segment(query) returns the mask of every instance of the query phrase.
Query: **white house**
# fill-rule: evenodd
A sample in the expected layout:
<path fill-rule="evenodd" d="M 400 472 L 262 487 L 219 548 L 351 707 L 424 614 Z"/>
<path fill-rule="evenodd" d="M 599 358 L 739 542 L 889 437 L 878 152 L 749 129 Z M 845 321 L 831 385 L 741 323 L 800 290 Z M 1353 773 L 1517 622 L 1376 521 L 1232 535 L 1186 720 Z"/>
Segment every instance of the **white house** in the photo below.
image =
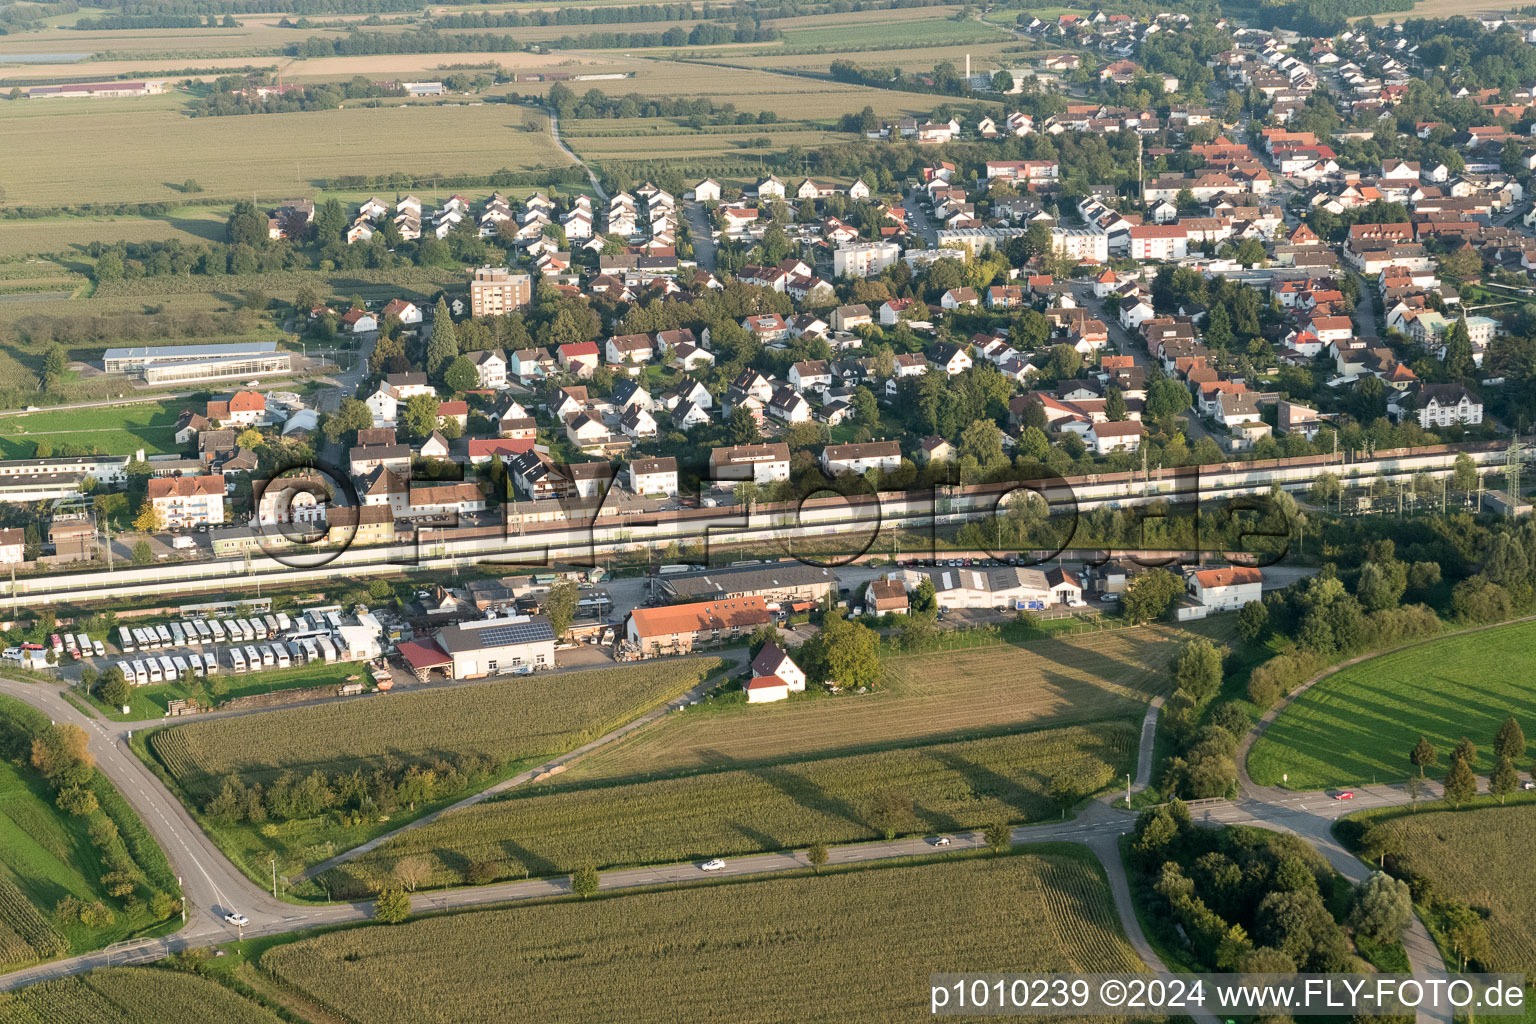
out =
<path fill-rule="evenodd" d="M 829 445 L 824 448 L 821 459 L 822 468 L 829 475 L 848 474 L 861 474 L 872 468 L 885 472 L 893 471 L 899 467 L 901 459 L 900 446 L 894 441 Z"/>
<path fill-rule="evenodd" d="M 672 457 L 634 459 L 628 467 L 629 490 L 638 495 L 656 495 L 671 497 L 678 493 L 678 472 L 676 459 Z"/>
<path fill-rule="evenodd" d="M 1248 602 L 1262 600 L 1262 572 L 1256 568 L 1235 566 L 1194 572 L 1189 578 L 1187 585 L 1187 593 L 1198 605 L 1210 610 L 1236 610 Z"/>
<path fill-rule="evenodd" d="M 785 684 L 789 692 L 804 692 L 806 684 L 806 674 L 777 644 L 767 643 L 759 652 L 750 665 L 753 678 L 775 677 Z"/>

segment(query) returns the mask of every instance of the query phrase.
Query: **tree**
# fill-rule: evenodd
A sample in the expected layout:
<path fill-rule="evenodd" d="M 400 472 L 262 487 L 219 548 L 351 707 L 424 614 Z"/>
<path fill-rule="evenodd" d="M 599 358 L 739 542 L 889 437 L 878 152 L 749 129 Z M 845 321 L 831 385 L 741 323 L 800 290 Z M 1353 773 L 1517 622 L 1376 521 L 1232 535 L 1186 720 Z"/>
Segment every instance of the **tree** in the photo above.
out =
<path fill-rule="evenodd" d="M 1479 478 L 1476 465 L 1469 455 L 1462 453 L 1457 456 L 1454 463 L 1451 486 L 1468 496 L 1478 485 Z"/>
<path fill-rule="evenodd" d="M 1477 779 L 1466 759 L 1462 758 L 1453 758 L 1451 768 L 1445 780 L 1445 799 L 1455 807 L 1477 796 Z"/>
<path fill-rule="evenodd" d="M 1445 930 L 1458 956 L 1458 969 L 1465 969 L 1468 961 L 1486 962 L 1489 955 L 1489 943 L 1483 918 L 1472 908 L 1458 901 L 1442 908 Z"/>
<path fill-rule="evenodd" d="M 1077 777 L 1063 772 L 1053 777 L 1050 782 L 1050 798 L 1060 811 L 1063 820 L 1067 811 L 1080 799 L 1081 794 Z"/>
<path fill-rule="evenodd" d="M 350 433 L 354 435 L 356 431 L 370 428 L 372 424 L 372 413 L 365 403 L 354 398 L 343 398 L 334 413 L 327 417 L 322 430 L 328 441 L 334 444 L 338 443 Z"/>
<path fill-rule="evenodd" d="M 855 389 L 852 398 L 852 408 L 857 422 L 875 427 L 879 422 L 879 411 L 877 399 L 872 391 L 867 387 L 861 385 Z"/>
<path fill-rule="evenodd" d="M 153 551 L 147 540 L 140 540 L 133 545 L 131 551 L 131 560 L 134 565 L 147 565 L 153 560 Z"/>
<path fill-rule="evenodd" d="M 432 875 L 432 866 L 424 857 L 416 856 L 407 856 L 396 862 L 392 872 L 394 876 L 406 890 L 413 892 L 421 885 L 428 881 Z"/>
<path fill-rule="evenodd" d="M 998 821 L 987 826 L 983 834 L 984 840 L 994 854 L 1001 854 L 1010 848 L 1012 844 L 1012 830 L 1006 822 Z"/>
<path fill-rule="evenodd" d="M 1167 423 L 1190 406 L 1191 402 L 1190 392 L 1184 384 L 1170 377 L 1159 376 L 1149 384 L 1144 407 L 1148 415 L 1154 420 L 1160 423 Z"/>
<path fill-rule="evenodd" d="M 741 445 L 754 444 L 761 441 L 761 434 L 757 424 L 749 409 L 742 405 L 737 405 L 732 411 L 727 423 L 727 437 L 732 445 Z"/>
<path fill-rule="evenodd" d="M 1438 754 L 1436 749 L 1425 736 L 1421 735 L 1410 753 L 1409 758 L 1411 764 L 1419 769 L 1419 778 L 1423 777 L 1427 768 L 1437 767 L 1438 763 Z"/>
<path fill-rule="evenodd" d="M 444 385 L 455 393 L 471 390 L 479 385 L 479 375 L 474 365 L 467 357 L 460 355 L 453 360 L 443 374 Z"/>
<path fill-rule="evenodd" d="M 390 884 L 381 890 L 375 902 L 375 919 L 383 923 L 394 924 L 402 923 L 408 919 L 411 911 L 409 896 L 400 885 Z"/>
<path fill-rule="evenodd" d="M 70 723 L 57 723 L 33 739 L 30 755 L 31 765 L 55 788 L 87 785 L 94 776 L 95 762 L 87 747 L 87 737 L 82 729 Z"/>
<path fill-rule="evenodd" d="M 571 891 L 584 899 L 598 892 L 600 885 L 600 878 L 597 869 L 589 864 L 574 872 L 571 879 Z"/>
<path fill-rule="evenodd" d="M 959 437 L 959 451 L 962 457 L 967 456 L 974 458 L 979 466 L 984 467 L 995 463 L 1003 458 L 1002 432 L 995 422 L 983 419 L 974 421 L 964 428 Z"/>
<path fill-rule="evenodd" d="M 150 502 L 146 500 L 134 520 L 134 528 L 143 533 L 151 533 L 158 532 L 164 528 L 163 518 L 159 510 Z"/>
<path fill-rule="evenodd" d="M 437 375 L 459 355 L 459 346 L 452 318 L 445 299 L 440 297 L 435 308 L 431 334 L 426 353 L 426 367 L 429 374 Z"/>
<path fill-rule="evenodd" d="M 807 849 L 807 860 L 818 874 L 820 869 L 828 862 L 829 856 L 827 846 L 821 842 L 816 842 Z"/>
<path fill-rule="evenodd" d="M 112 707 L 121 707 L 129 703 L 131 696 L 130 688 L 120 667 L 114 666 L 102 678 L 99 684 L 99 693 L 102 700 Z"/>
<path fill-rule="evenodd" d="M 1515 760 L 1524 758 L 1527 744 L 1521 726 L 1512 715 L 1504 721 L 1497 730 L 1493 748 L 1496 756 L 1509 758 Z"/>
<path fill-rule="evenodd" d="M 414 395 L 407 399 L 400 417 L 400 422 L 413 437 L 426 438 L 437 428 L 439 401 L 434 394 Z"/>
<path fill-rule="evenodd" d="M 820 631 L 801 647 L 802 667 L 820 682 L 836 682 L 841 688 L 851 690 L 874 690 L 880 688 L 883 678 L 879 635 L 872 629 L 837 615 L 827 614 Z"/>
<path fill-rule="evenodd" d="M 1413 913 L 1411 892 L 1406 882 L 1378 871 L 1357 889 L 1354 904 L 1350 912 L 1349 923 L 1356 933 L 1364 936 L 1379 945 L 1391 945 L 1399 942 L 1412 921 Z"/>
<path fill-rule="evenodd" d="M 1446 373 L 1451 377 L 1457 379 L 1469 376 L 1474 368 L 1474 356 L 1470 340 L 1468 326 L 1464 318 L 1456 321 L 1446 330 L 1443 342 L 1442 358 Z"/>
<path fill-rule="evenodd" d="M 1154 621 L 1164 615 L 1175 597 L 1183 591 L 1183 584 L 1179 577 L 1165 569 L 1155 568 L 1143 572 L 1133 577 L 1127 586 L 1121 602 L 1126 616 L 1135 624 Z"/>
<path fill-rule="evenodd" d="M 1240 609 L 1237 621 L 1238 632 L 1244 641 L 1251 643 L 1259 642 L 1268 632 L 1269 624 L 1269 614 L 1265 605 L 1259 601 L 1249 601 Z"/>
<path fill-rule="evenodd" d="M 1128 413 L 1122 390 L 1117 387 L 1111 387 L 1106 390 L 1105 403 L 1105 414 L 1111 422 L 1121 422 L 1127 419 Z"/>
<path fill-rule="evenodd" d="M 1516 791 L 1520 785 L 1520 778 L 1513 761 L 1509 756 L 1499 755 L 1494 770 L 1490 778 L 1489 790 L 1491 794 L 1498 796 L 1502 805 L 1506 796 Z"/>
<path fill-rule="evenodd" d="M 260 447 L 263 442 L 262 434 L 253 428 L 248 428 L 239 433 L 236 439 L 236 443 L 239 448 L 253 451 Z"/>
<path fill-rule="evenodd" d="M 567 579 L 561 579 L 551 585 L 545 601 L 545 611 L 556 637 L 564 636 L 574 618 L 579 604 L 579 592 L 575 583 Z"/>
<path fill-rule="evenodd" d="M 43 370 L 41 380 L 44 390 L 51 390 L 61 381 L 67 369 L 68 359 L 66 350 L 59 343 L 55 342 L 50 344 L 45 353 Z"/>
<path fill-rule="evenodd" d="M 1216 692 L 1222 682 L 1222 652 L 1206 638 L 1201 637 L 1187 641 L 1169 665 L 1177 686 L 1191 694 L 1198 700 L 1203 700 Z"/>

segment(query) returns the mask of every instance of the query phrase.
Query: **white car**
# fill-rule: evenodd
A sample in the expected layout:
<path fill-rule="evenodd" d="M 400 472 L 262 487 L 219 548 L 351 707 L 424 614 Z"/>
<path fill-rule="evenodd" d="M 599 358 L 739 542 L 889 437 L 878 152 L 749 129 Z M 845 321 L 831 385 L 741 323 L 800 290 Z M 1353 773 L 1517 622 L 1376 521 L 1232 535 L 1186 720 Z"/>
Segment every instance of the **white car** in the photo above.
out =
<path fill-rule="evenodd" d="M 701 866 L 701 870 L 708 872 L 723 870 L 727 864 L 724 860 L 719 858 L 715 858 L 705 862 Z"/>
<path fill-rule="evenodd" d="M 239 927 L 243 927 L 249 924 L 249 919 L 244 915 L 238 912 L 231 911 L 226 914 L 224 919 L 229 923 Z"/>
<path fill-rule="evenodd" d="M 933 840 L 933 845 L 940 847 L 946 847 L 951 845 L 951 838 L 947 836 L 940 836 Z"/>

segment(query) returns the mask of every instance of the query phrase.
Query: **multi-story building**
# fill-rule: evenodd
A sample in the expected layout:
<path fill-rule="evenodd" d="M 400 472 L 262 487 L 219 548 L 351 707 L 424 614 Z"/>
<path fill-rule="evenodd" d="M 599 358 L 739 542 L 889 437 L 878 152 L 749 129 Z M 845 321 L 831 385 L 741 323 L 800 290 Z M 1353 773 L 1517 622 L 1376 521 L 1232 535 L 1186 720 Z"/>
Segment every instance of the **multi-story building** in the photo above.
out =
<path fill-rule="evenodd" d="M 847 474 L 861 474 L 870 469 L 877 469 L 883 472 L 892 471 L 899 467 L 901 459 L 900 447 L 896 441 L 828 445 L 823 451 L 821 461 L 823 470 L 830 475 Z"/>
<path fill-rule="evenodd" d="M 226 488 L 225 479 L 221 474 L 195 477 L 153 478 L 147 482 L 147 498 L 159 514 L 162 523 L 169 528 L 222 524 L 224 519 Z"/>
<path fill-rule="evenodd" d="M 531 300 L 531 276 L 524 273 L 515 273 L 504 267 L 481 267 L 476 270 L 470 283 L 471 312 L 475 317 L 501 315 L 526 306 Z"/>
<path fill-rule="evenodd" d="M 760 485 L 788 479 L 790 455 L 787 443 L 766 443 L 712 449 L 709 461 L 710 479 L 718 484 L 728 485 L 742 481 L 751 481 Z"/>

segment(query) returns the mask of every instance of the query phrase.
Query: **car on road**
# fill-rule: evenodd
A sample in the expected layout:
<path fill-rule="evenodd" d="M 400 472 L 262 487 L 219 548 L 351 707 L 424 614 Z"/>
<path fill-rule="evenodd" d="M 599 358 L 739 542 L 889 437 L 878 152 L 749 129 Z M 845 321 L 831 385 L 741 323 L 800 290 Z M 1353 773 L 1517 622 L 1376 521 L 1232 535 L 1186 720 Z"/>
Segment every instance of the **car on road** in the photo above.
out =
<path fill-rule="evenodd" d="M 1333 798 L 1336 800 L 1341 801 L 1351 800 L 1355 797 L 1353 791 L 1346 790 L 1336 793 Z"/>
<path fill-rule="evenodd" d="M 1531 790 L 1536 789 L 1536 781 L 1526 780 L 1528 781 L 1523 782 L 1521 788 L 1524 790 Z"/>
<path fill-rule="evenodd" d="M 939 836 L 932 840 L 932 845 L 939 847 L 946 847 L 951 845 L 952 841 L 950 837 L 946 836 Z"/>
<path fill-rule="evenodd" d="M 226 914 L 224 918 L 228 923 L 241 927 L 247 926 L 250 923 L 248 917 L 236 911 L 231 911 Z"/>
<path fill-rule="evenodd" d="M 724 869 L 726 865 L 725 861 L 719 858 L 715 858 L 705 862 L 701 866 L 701 870 L 708 872 L 717 871 Z"/>

